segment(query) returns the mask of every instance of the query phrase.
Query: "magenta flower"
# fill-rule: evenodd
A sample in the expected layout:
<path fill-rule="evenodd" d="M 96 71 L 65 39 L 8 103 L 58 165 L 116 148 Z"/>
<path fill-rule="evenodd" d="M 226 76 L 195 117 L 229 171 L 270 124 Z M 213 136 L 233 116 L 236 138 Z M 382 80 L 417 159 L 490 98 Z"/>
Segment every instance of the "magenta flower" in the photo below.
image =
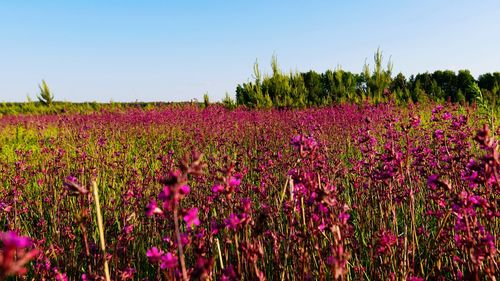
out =
<path fill-rule="evenodd" d="M 11 275 L 23 275 L 28 271 L 24 266 L 38 254 L 38 250 L 27 250 L 25 249 L 32 246 L 32 242 L 28 237 L 18 236 L 14 231 L 7 231 L 9 232 L 0 233 L 0 240 L 3 246 L 0 252 L 0 278 L 5 277 Z"/>
<path fill-rule="evenodd" d="M 23 248 L 30 247 L 32 244 L 31 240 L 27 237 L 19 236 L 16 233 L 12 231 L 8 231 L 0 234 L 0 239 L 3 243 L 4 251 L 6 251 L 17 248 Z"/>
<path fill-rule="evenodd" d="M 430 175 L 427 180 L 427 183 L 430 188 L 434 190 L 436 189 L 439 183 L 439 175 L 433 174 L 434 175 Z"/>
<path fill-rule="evenodd" d="M 238 217 L 238 216 L 234 214 L 230 214 L 229 218 L 225 220 L 224 221 L 226 225 L 227 228 L 234 230 L 236 230 L 238 226 L 241 222 L 241 221 Z"/>
<path fill-rule="evenodd" d="M 158 249 L 157 247 L 152 247 L 151 249 L 147 250 L 147 251 L 146 255 L 148 259 L 151 263 L 155 263 L 159 261 L 160 261 L 161 258 L 163 254 L 163 251 Z"/>
<path fill-rule="evenodd" d="M 55 269 L 54 272 L 55 276 L 55 280 L 58 281 L 68 281 L 68 277 L 67 277 L 66 273 L 59 272 L 59 270 Z"/>
<path fill-rule="evenodd" d="M 200 221 L 198 217 L 198 208 L 193 208 L 189 210 L 183 218 L 186 223 L 189 227 L 192 227 L 193 225 L 198 226 L 200 223 Z"/>
<path fill-rule="evenodd" d="M 435 131 L 433 135 L 436 139 L 441 140 L 444 138 L 444 134 L 443 130 L 441 130 L 439 129 Z"/>
<path fill-rule="evenodd" d="M 217 184 L 212 187 L 212 192 L 214 193 L 218 193 L 224 191 L 224 186 L 220 185 L 221 184 Z"/>
<path fill-rule="evenodd" d="M 169 200 L 171 192 L 170 191 L 170 187 L 165 185 L 160 193 L 159 192 L 158 199 L 164 202 L 168 200 Z"/>
<path fill-rule="evenodd" d="M 170 268 L 174 268 L 177 264 L 178 263 L 178 259 L 176 256 L 169 252 L 166 253 L 166 254 L 161 257 L 161 261 L 160 268 L 163 269 Z"/>
<path fill-rule="evenodd" d="M 450 120 L 452 118 L 452 114 L 448 112 L 447 112 L 443 114 L 442 117 L 443 120 Z"/>
<path fill-rule="evenodd" d="M 182 185 L 179 189 L 180 194 L 185 196 L 189 194 L 190 192 L 190 187 L 187 185 Z"/>
<path fill-rule="evenodd" d="M 163 212 L 157 205 L 156 201 L 152 200 L 151 200 L 149 204 L 147 205 L 146 210 L 146 216 L 150 217 L 154 215 L 155 214 L 162 214 Z"/>
<path fill-rule="evenodd" d="M 292 138 L 290 144 L 291 142 L 291 145 L 297 148 L 299 148 L 301 144 L 302 138 L 302 136 L 301 135 L 297 135 Z"/>
<path fill-rule="evenodd" d="M 234 187 L 232 188 L 239 186 L 241 182 L 241 178 L 239 177 L 231 177 L 229 180 L 229 186 Z"/>

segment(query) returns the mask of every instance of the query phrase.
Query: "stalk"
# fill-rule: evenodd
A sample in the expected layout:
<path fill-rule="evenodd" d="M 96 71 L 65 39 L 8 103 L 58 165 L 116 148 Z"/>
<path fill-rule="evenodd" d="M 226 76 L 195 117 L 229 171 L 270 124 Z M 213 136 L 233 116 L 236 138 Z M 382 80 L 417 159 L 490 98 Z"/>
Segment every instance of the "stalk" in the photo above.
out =
<path fill-rule="evenodd" d="M 106 250 L 104 233 L 104 229 L 102 215 L 99 200 L 98 189 L 97 185 L 95 181 L 92 182 L 93 186 L 93 190 L 95 201 L 97 217 L 98 224 L 99 234 L 101 249 L 103 253 L 104 261 L 104 265 L 105 279 L 106 281 L 110 281 L 110 275 L 108 262 L 106 258 Z"/>
<path fill-rule="evenodd" d="M 178 220 L 178 207 L 176 203 L 173 214 L 174 216 L 174 222 L 176 235 L 178 246 L 179 256 L 179 260 L 181 264 L 181 268 L 183 277 L 183 280 L 186 281 L 188 280 L 183 250 L 182 242 L 181 237 Z"/>

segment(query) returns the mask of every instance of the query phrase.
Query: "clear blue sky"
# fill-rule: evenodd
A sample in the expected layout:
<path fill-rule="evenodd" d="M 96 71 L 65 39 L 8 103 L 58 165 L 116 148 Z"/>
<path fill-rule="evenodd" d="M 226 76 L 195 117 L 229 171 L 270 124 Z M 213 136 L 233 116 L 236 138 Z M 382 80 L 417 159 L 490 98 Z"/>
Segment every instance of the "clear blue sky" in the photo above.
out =
<path fill-rule="evenodd" d="M 269 72 L 270 57 L 275 53 L 282 69 L 304 71 L 312 69 L 320 72 L 340 66 L 347 70 L 359 72 L 366 58 L 371 63 L 374 51 L 380 46 L 385 57 L 392 57 L 394 71 L 406 74 L 444 69 L 470 69 L 473 75 L 500 70 L 500 0 L 349 1 L 146 1 L 111 0 L 93 1 L 16 1 L 0 0 L 0 101 L 27 101 L 27 96 L 36 97 L 38 83 L 45 78 L 58 100 L 77 101 L 179 101 L 202 97 L 206 91 L 213 100 L 220 100 L 227 91 L 233 95 L 237 84 L 252 78 L 252 65 L 257 58 L 264 72 Z"/>

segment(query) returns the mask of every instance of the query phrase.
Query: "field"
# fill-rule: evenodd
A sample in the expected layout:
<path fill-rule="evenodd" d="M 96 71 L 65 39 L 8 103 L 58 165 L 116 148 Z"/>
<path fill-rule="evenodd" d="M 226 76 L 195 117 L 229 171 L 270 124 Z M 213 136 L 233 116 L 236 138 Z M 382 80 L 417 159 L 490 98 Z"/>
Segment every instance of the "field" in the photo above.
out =
<path fill-rule="evenodd" d="M 170 280 L 175 279 L 248 280 L 494 280 L 500 273 L 498 252 L 500 180 L 499 152 L 496 143 L 500 134 L 474 107 L 449 104 L 412 105 L 404 107 L 386 103 L 378 105 L 345 105 L 304 109 L 228 109 L 215 104 L 203 109 L 196 105 L 170 106 L 42 115 L 7 115 L 0 118 L 0 241 L 0 281 L 10 275 L 24 275 L 29 280 L 104 280 L 109 271 L 110 280 Z"/>

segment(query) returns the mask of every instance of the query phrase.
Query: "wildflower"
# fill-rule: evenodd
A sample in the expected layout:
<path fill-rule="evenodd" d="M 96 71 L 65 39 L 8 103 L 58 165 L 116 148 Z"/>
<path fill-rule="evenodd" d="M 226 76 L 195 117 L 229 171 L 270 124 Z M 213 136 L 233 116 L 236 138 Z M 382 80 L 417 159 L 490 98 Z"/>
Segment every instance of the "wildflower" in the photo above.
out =
<path fill-rule="evenodd" d="M 221 184 L 217 184 L 212 187 L 212 192 L 214 193 L 218 193 L 224 191 L 224 186 L 220 185 Z"/>
<path fill-rule="evenodd" d="M 7 231 L 9 232 L 0 233 L 0 241 L 2 241 L 3 247 L 0 253 L 0 279 L 7 276 L 12 275 L 21 275 L 25 274 L 27 270 L 24 266 L 38 254 L 38 250 L 34 250 L 26 251 L 26 247 L 27 248 L 31 247 L 32 241 L 28 237 L 18 236 L 14 231 Z"/>
<path fill-rule="evenodd" d="M 452 118 L 452 114 L 448 112 L 446 112 L 442 115 L 442 119 L 445 120 L 450 120 Z"/>
<path fill-rule="evenodd" d="M 200 221 L 198 217 L 198 208 L 191 208 L 183 218 L 186 223 L 189 227 L 192 227 L 193 225 L 198 226 L 200 223 Z"/>
<path fill-rule="evenodd" d="M 417 116 L 413 116 L 410 118 L 410 122 L 411 126 L 415 128 L 419 126 L 420 124 L 420 118 Z"/>
<path fill-rule="evenodd" d="M 54 269 L 55 279 L 57 281 L 68 281 L 68 278 L 66 274 L 61 272 L 57 269 Z"/>
<path fill-rule="evenodd" d="M 233 213 L 231 213 L 228 219 L 224 220 L 225 223 L 227 228 L 234 230 L 236 230 L 238 226 L 241 222 L 241 221 L 238 217 L 238 216 Z"/>
<path fill-rule="evenodd" d="M 17 234 L 16 233 L 12 231 L 8 231 L 8 232 L 0 234 L 0 240 L 2 240 L 3 245 L 5 252 L 12 249 L 19 248 L 25 248 L 31 246 L 32 244 L 31 240 L 29 238 L 21 236 L 17 236 Z"/>
<path fill-rule="evenodd" d="M 185 196 L 189 194 L 190 192 L 190 187 L 187 185 L 182 185 L 179 189 L 180 194 Z"/>
<path fill-rule="evenodd" d="M 153 247 L 147 251 L 146 255 L 148 259 L 151 263 L 159 262 L 163 254 L 163 251 L 158 249 L 157 247 Z"/>
<path fill-rule="evenodd" d="M 302 138 L 302 136 L 301 135 L 297 135 L 293 137 L 291 141 L 292 146 L 297 147 L 295 148 L 299 148 L 301 144 Z"/>
<path fill-rule="evenodd" d="M 161 257 L 161 261 L 160 268 L 163 269 L 170 268 L 174 268 L 177 264 L 178 263 L 178 259 L 176 256 L 169 252 L 166 253 L 166 254 Z"/>
<path fill-rule="evenodd" d="M 171 192 L 169 186 L 164 186 L 161 192 L 159 193 L 158 198 L 160 200 L 164 202 L 168 200 L 169 200 Z"/>
<path fill-rule="evenodd" d="M 237 176 L 234 176 L 229 179 L 229 186 L 233 188 L 239 186 L 241 182 L 241 178 Z"/>
<path fill-rule="evenodd" d="M 84 195 L 88 193 L 89 192 L 86 188 L 79 184 L 77 178 L 73 176 L 68 176 L 65 181 L 64 184 L 70 193 L 70 194 L 75 196 L 78 195 Z"/>
<path fill-rule="evenodd" d="M 437 129 L 434 133 L 433 135 L 436 139 L 441 140 L 444 138 L 444 134 L 443 130 Z"/>
<path fill-rule="evenodd" d="M 157 205 L 156 201 L 152 200 L 151 200 L 149 204 L 147 205 L 146 210 L 146 216 L 150 217 L 154 215 L 155 214 L 162 214 L 163 212 Z"/>
<path fill-rule="evenodd" d="M 222 274 L 221 280 L 226 281 L 240 280 L 238 278 L 238 277 L 237 273 L 235 271 L 233 265 L 228 265 L 223 271 L 223 276 Z"/>
<path fill-rule="evenodd" d="M 342 224 L 346 224 L 350 217 L 351 216 L 347 213 L 345 212 L 343 212 L 339 214 L 339 220 L 340 220 Z"/>
<path fill-rule="evenodd" d="M 210 233 L 213 235 L 215 235 L 219 233 L 219 225 L 215 219 L 212 219 L 210 223 Z"/>

